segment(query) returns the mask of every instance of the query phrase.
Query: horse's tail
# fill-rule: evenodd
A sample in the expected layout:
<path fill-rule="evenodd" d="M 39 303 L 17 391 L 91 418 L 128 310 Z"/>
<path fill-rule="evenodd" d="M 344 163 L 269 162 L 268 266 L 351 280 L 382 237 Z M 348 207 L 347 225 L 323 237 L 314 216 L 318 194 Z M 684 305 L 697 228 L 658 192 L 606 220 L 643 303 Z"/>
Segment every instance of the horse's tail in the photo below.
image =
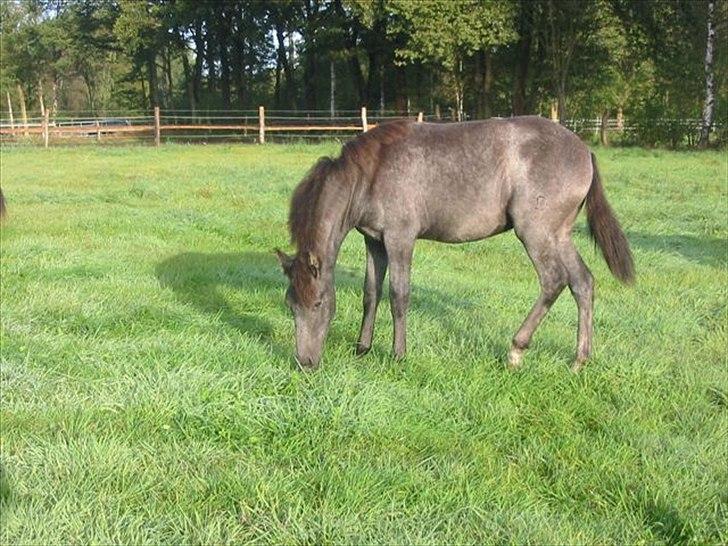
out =
<path fill-rule="evenodd" d="M 0 188 L 0 218 L 4 217 L 6 213 L 6 210 L 4 197 L 2 193 L 2 191 Z"/>
<path fill-rule="evenodd" d="M 634 264 L 628 241 L 606 198 L 598 170 L 595 155 L 591 154 L 593 170 L 593 178 L 586 199 L 586 212 L 590 235 L 599 247 L 610 270 L 615 277 L 625 284 L 633 283 L 635 275 Z"/>

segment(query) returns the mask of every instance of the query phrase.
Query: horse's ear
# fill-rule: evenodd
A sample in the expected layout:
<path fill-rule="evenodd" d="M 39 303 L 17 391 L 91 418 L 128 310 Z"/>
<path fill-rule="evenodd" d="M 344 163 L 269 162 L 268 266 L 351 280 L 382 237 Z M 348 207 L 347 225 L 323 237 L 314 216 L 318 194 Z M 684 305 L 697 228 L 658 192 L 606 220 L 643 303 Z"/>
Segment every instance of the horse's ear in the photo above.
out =
<path fill-rule="evenodd" d="M 313 254 L 309 252 L 308 255 L 308 265 L 311 272 L 314 278 L 318 277 L 320 267 L 320 263 L 318 258 Z"/>
<path fill-rule="evenodd" d="M 289 274 L 292 267 L 294 261 L 294 257 L 288 255 L 283 252 L 279 249 L 275 248 L 275 253 L 284 272 L 287 276 Z"/>

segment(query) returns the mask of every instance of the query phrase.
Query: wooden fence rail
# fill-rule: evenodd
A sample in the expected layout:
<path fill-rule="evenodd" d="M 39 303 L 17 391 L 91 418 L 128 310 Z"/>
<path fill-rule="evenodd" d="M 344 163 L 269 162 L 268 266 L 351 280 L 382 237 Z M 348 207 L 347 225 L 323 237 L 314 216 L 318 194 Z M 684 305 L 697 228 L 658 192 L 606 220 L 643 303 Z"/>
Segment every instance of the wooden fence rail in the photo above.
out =
<path fill-rule="evenodd" d="M 39 138 L 47 148 L 52 141 L 85 138 L 97 141 L 129 138 L 153 140 L 156 146 L 161 146 L 163 135 L 168 139 L 185 138 L 227 138 L 231 139 L 250 138 L 263 145 L 270 134 L 301 137 L 319 137 L 333 134 L 346 136 L 352 133 L 365 132 L 383 121 L 398 119 L 412 119 L 418 122 L 440 120 L 434 116 L 418 112 L 416 116 L 376 115 L 370 118 L 365 107 L 361 108 L 357 115 L 344 115 L 329 118 L 318 111 L 293 112 L 289 111 L 273 111 L 271 116 L 262 105 L 256 111 L 225 111 L 194 112 L 179 110 L 160 111 L 158 107 L 154 108 L 152 115 L 132 115 L 101 118 L 92 116 L 74 118 L 52 117 L 48 109 L 41 118 L 29 118 L 20 125 L 11 116 L 9 120 L 0 120 L 0 140 L 16 139 L 20 137 L 28 137 L 30 141 Z M 625 120 L 581 119 L 565 121 L 564 125 L 579 133 L 598 133 L 605 120 L 607 132 L 628 133 L 636 129 Z M 680 120 L 653 120 L 657 123 L 679 124 L 690 129 L 700 129 L 700 119 Z M 354 114 L 353 110 L 341 113 Z"/>
<path fill-rule="evenodd" d="M 178 115 L 174 112 L 166 114 L 155 106 L 153 116 L 135 116 L 112 118 L 83 118 L 55 121 L 50 120 L 48 110 L 40 121 L 32 120 L 27 126 L 19 127 L 13 121 L 9 124 L 0 123 L 0 137 L 17 137 L 21 135 L 41 135 L 45 146 L 48 147 L 51 138 L 58 139 L 65 137 L 94 137 L 97 141 L 101 141 L 102 136 L 127 135 L 142 135 L 153 139 L 156 146 L 161 146 L 163 134 L 172 135 L 180 131 L 226 132 L 223 137 L 249 136 L 247 132 L 258 135 L 257 141 L 261 144 L 265 143 L 266 133 L 311 133 L 318 132 L 323 134 L 361 132 L 372 128 L 377 125 L 368 121 L 366 108 L 361 108 L 360 116 L 327 118 L 319 115 L 313 117 L 305 115 L 266 116 L 266 109 L 260 105 L 257 116 L 234 116 Z M 258 123 L 231 123 L 231 120 L 254 120 Z M 421 123 L 424 118 L 424 113 L 418 112 L 416 120 Z M 389 116 L 385 119 L 403 119 L 396 116 Z M 319 123 L 323 120 L 329 120 L 332 124 Z M 219 119 L 222 123 L 211 123 Z M 360 124 L 351 122 L 360 120 Z"/>

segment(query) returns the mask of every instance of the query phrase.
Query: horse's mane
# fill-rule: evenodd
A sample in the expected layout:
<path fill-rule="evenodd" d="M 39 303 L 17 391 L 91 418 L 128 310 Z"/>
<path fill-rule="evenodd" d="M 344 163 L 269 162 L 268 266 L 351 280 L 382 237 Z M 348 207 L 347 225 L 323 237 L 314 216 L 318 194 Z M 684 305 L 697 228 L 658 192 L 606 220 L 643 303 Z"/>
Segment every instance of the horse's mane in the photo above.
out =
<path fill-rule="evenodd" d="M 296 188 L 292 197 L 288 221 L 291 239 L 299 251 L 312 250 L 315 237 L 317 206 L 325 189 L 337 191 L 340 199 L 347 200 L 352 192 L 351 184 L 361 182 L 368 185 L 374 182 L 376 172 L 382 160 L 386 146 L 405 137 L 409 132 L 412 121 L 397 121 L 379 125 L 345 144 L 338 158 L 321 157 Z"/>

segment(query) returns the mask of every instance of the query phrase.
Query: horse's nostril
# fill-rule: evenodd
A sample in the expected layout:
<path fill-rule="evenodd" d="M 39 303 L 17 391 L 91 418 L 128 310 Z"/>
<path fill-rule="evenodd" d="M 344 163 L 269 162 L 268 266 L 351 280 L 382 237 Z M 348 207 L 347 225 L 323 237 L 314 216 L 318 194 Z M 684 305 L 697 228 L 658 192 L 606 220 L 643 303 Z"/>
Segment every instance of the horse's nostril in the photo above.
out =
<path fill-rule="evenodd" d="M 296 354 L 295 359 L 300 368 L 314 368 L 317 366 L 317 362 L 311 357 L 301 357 Z"/>

